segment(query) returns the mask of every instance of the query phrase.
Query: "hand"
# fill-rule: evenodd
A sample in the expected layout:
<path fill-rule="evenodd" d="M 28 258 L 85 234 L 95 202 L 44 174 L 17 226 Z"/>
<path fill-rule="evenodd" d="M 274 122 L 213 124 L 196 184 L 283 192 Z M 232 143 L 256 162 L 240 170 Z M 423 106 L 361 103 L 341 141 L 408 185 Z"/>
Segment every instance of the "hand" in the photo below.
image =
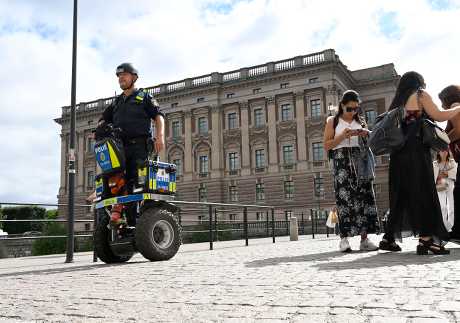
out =
<path fill-rule="evenodd" d="M 439 174 L 439 177 L 443 178 L 447 178 L 448 177 L 448 173 L 443 171 L 442 170 Z"/>
<path fill-rule="evenodd" d="M 344 139 L 348 139 L 352 136 L 353 130 L 352 130 L 349 128 L 345 128 L 342 133 L 342 135 Z"/>
<path fill-rule="evenodd" d="M 160 134 L 156 136 L 155 135 L 154 145 L 154 149 L 157 154 L 161 152 L 164 148 L 165 147 L 165 143 L 164 134 Z"/>
<path fill-rule="evenodd" d="M 368 129 L 362 128 L 363 129 L 358 129 L 357 131 L 357 135 L 361 137 L 367 137 L 369 135 L 370 131 Z"/>

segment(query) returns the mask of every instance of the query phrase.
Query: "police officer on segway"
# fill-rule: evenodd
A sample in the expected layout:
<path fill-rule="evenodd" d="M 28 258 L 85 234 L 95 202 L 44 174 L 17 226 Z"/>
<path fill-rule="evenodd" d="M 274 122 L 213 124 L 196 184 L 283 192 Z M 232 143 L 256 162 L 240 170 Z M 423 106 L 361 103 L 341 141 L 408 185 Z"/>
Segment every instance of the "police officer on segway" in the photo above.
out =
<path fill-rule="evenodd" d="M 132 195 L 133 184 L 137 177 L 137 166 L 141 164 L 147 159 L 149 152 L 153 149 L 158 153 L 165 147 L 164 130 L 164 115 L 161 111 L 157 101 L 146 91 L 142 89 L 136 89 L 134 86 L 138 78 L 138 72 L 131 63 L 123 63 L 117 67 L 116 73 L 120 87 L 124 92 L 116 97 L 112 104 L 107 107 L 103 113 L 101 120 L 107 123 L 112 123 L 114 127 L 122 129 L 122 138 L 126 160 L 126 170 L 125 179 L 127 183 L 127 193 Z M 122 214 L 123 206 L 119 204 L 113 206 L 112 211 L 111 221 L 116 224 L 123 221 Z M 128 226 L 135 226 L 136 220 L 136 213 L 135 204 L 128 207 L 127 218 Z M 155 137 L 152 142 L 151 126 L 153 120 L 155 128 Z"/>

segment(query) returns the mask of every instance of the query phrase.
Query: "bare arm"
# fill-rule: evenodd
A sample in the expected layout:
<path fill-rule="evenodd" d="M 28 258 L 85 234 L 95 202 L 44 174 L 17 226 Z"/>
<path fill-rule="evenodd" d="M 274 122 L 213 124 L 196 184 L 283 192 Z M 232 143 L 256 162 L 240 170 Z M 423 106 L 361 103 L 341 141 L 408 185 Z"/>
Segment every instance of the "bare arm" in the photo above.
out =
<path fill-rule="evenodd" d="M 155 118 L 154 120 L 155 124 L 155 150 L 158 154 L 165 147 L 164 128 L 164 119 L 162 115 L 158 114 Z"/>
<path fill-rule="evenodd" d="M 351 133 L 350 134 L 351 129 L 345 129 L 343 133 L 334 138 L 335 134 L 334 128 L 333 125 L 334 117 L 330 116 L 332 117 L 328 117 L 325 128 L 323 141 L 325 150 L 328 151 L 334 148 L 338 145 L 345 139 L 350 137 Z"/>
<path fill-rule="evenodd" d="M 452 118 L 457 115 L 460 111 L 460 107 L 458 106 L 452 108 L 448 110 L 440 110 L 436 104 L 433 101 L 430 95 L 425 91 L 421 91 L 419 95 L 419 100 L 421 107 L 425 110 L 428 115 L 436 121 L 446 121 Z M 415 93 L 409 98 L 408 102 L 415 97 L 415 101 L 417 98 Z"/>

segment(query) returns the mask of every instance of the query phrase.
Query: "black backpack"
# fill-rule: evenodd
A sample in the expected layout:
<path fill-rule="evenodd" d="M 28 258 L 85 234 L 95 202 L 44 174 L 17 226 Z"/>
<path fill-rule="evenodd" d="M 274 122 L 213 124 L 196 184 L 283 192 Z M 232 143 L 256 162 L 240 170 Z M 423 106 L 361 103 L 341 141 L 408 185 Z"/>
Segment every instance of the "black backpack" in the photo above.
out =
<path fill-rule="evenodd" d="M 406 140 L 405 136 L 402 130 L 402 122 L 404 115 L 404 107 L 397 107 L 378 116 L 369 138 L 368 144 L 374 155 L 378 156 L 388 154 L 402 149 L 405 144 Z"/>

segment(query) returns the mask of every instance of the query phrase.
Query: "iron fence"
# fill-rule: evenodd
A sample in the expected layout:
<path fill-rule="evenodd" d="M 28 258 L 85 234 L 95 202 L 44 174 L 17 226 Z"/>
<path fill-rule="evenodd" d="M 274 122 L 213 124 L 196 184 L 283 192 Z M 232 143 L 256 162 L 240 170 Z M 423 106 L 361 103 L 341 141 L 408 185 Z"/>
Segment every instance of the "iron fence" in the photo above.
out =
<path fill-rule="evenodd" d="M 175 215 L 180 225 L 184 235 L 192 234 L 207 233 L 206 240 L 208 240 L 210 250 L 214 250 L 214 242 L 225 240 L 245 240 L 245 245 L 248 246 L 250 238 L 271 237 L 274 244 L 276 241 L 276 236 L 284 236 L 290 234 L 289 224 L 290 220 L 286 214 L 284 220 L 275 219 L 275 210 L 280 209 L 272 206 L 260 205 L 252 205 L 232 203 L 221 203 L 186 201 L 172 201 L 173 204 L 182 205 L 179 210 Z M 309 213 L 305 212 L 294 214 L 298 219 L 298 230 L 300 235 L 311 234 L 314 240 L 315 234 L 324 233 L 329 237 L 329 229 L 325 224 L 326 220 L 326 216 L 320 216 L 326 211 L 322 210 L 309 209 Z M 69 238 L 68 231 L 66 235 L 53 235 L 15 236 L 0 237 L 2 241 L 18 240 L 56 239 Z M 191 211 L 207 212 L 207 219 L 198 224 L 190 225 L 185 224 L 188 222 L 198 222 L 194 220 L 183 219 L 182 214 Z M 0 219 L 0 223 L 14 222 L 59 223 L 68 223 L 67 219 Z M 67 206 L 67 204 L 26 203 L 12 202 L 0 202 L 0 205 L 17 206 L 49 206 L 54 207 Z M 248 210 L 264 210 L 265 220 L 252 221 L 248 220 Z M 236 211 L 243 211 L 243 220 L 239 220 L 219 219 L 219 215 Z M 93 219 L 78 219 L 73 221 L 77 223 L 94 223 L 94 228 L 96 227 L 98 218 L 96 210 L 93 211 Z M 94 230 L 89 231 L 73 233 L 74 239 L 87 238 L 92 238 Z M 82 208 L 91 208 L 93 205 L 81 204 L 75 204 L 75 207 Z M 93 261 L 97 262 L 97 256 L 93 245 Z M 232 234 L 231 238 L 222 239 L 226 233 Z M 190 208 L 190 206 L 200 206 L 196 209 Z M 239 235 L 234 235 L 234 233 L 239 233 Z M 306 219 L 308 213 L 310 216 Z M 219 235 L 222 237 L 219 241 Z"/>

